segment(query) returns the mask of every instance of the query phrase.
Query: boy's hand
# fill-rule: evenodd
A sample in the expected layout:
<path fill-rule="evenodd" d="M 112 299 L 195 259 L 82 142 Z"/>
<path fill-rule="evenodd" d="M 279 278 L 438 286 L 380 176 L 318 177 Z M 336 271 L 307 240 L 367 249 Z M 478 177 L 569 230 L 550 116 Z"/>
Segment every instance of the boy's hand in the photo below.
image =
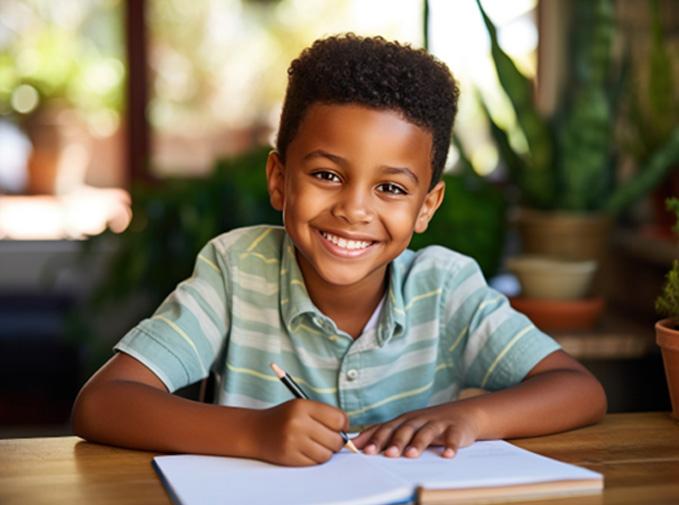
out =
<path fill-rule="evenodd" d="M 292 466 L 308 466 L 323 463 L 344 446 L 344 442 L 339 432 L 348 428 L 348 420 L 346 414 L 340 409 L 316 401 L 295 399 L 265 410 L 258 411 L 253 428 L 255 454 L 259 459 L 281 465 Z"/>
<path fill-rule="evenodd" d="M 398 457 L 402 455 L 408 457 L 419 457 L 424 450 L 431 445 L 443 446 L 442 456 L 452 458 L 459 448 L 469 445 L 476 440 L 480 432 L 478 420 L 472 409 L 452 403 L 406 413 L 388 422 L 370 427 L 352 440 L 357 448 L 368 454 L 376 454 L 384 450 L 384 456 L 393 457 Z"/>

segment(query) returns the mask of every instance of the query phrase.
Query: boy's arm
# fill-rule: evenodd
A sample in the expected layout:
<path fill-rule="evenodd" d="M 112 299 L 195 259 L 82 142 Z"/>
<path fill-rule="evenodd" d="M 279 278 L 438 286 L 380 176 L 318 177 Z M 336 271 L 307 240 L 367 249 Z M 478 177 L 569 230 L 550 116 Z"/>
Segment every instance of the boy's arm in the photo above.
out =
<path fill-rule="evenodd" d="M 600 421 L 606 411 L 606 398 L 603 388 L 587 369 L 563 351 L 555 351 L 543 359 L 531 370 L 520 384 L 503 390 L 416 411 L 401 416 L 387 423 L 373 427 L 354 439 L 355 446 L 370 454 L 384 450 L 387 456 L 417 456 L 431 444 L 443 445 L 443 456 L 452 457 L 457 449 L 480 439 L 501 439 L 542 435 L 571 429 Z"/>
<path fill-rule="evenodd" d="M 324 404 L 307 400 L 293 400 L 268 409 L 260 410 L 220 406 L 192 401 L 170 394 L 157 376 L 138 360 L 124 353 L 117 353 L 83 387 L 74 404 L 72 420 L 74 433 L 91 441 L 139 449 L 168 452 L 208 454 L 254 458 L 292 466 L 312 465 L 325 461 L 344 445 L 338 431 L 347 429 L 348 423 L 346 415 L 340 410 Z"/>

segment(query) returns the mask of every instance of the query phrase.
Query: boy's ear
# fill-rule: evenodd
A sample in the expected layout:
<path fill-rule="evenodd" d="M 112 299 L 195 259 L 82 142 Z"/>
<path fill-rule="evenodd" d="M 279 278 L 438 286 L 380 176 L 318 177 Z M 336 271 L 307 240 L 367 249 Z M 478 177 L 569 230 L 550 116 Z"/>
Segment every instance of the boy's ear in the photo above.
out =
<path fill-rule="evenodd" d="M 445 184 L 443 181 L 439 181 L 429 192 L 426 196 L 420 208 L 415 224 L 414 232 L 419 233 L 423 233 L 427 228 L 430 221 L 434 214 L 441 204 L 443 200 L 445 192 Z"/>
<path fill-rule="evenodd" d="M 284 189 L 285 179 L 284 166 L 279 154 L 273 149 L 268 156 L 266 164 L 267 185 L 271 206 L 278 211 L 283 211 L 284 205 Z"/>

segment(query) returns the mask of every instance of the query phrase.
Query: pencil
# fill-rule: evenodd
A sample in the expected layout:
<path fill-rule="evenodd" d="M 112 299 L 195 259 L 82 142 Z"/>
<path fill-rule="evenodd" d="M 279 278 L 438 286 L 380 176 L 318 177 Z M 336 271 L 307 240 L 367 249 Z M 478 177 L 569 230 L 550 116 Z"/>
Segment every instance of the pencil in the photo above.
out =
<path fill-rule="evenodd" d="M 294 396 L 299 399 L 309 399 L 308 396 L 294 380 L 290 375 L 274 363 L 271 363 L 271 367 L 275 374 Z M 344 431 L 340 431 L 340 435 L 344 441 L 347 448 L 355 453 L 360 453 L 348 436 Z"/>

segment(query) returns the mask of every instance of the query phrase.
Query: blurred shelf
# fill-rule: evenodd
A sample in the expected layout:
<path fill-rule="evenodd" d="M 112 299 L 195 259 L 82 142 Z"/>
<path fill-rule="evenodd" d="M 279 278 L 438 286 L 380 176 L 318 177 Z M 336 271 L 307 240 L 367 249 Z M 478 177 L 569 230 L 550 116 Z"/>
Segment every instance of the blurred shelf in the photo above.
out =
<path fill-rule="evenodd" d="M 84 186 L 63 195 L 32 195 L 28 196 L 10 195 L 0 195 L 0 240 L 46 240 L 81 239 L 102 233 L 107 227 L 117 233 L 123 232 L 131 220 L 131 202 L 129 192 L 119 188 L 101 188 Z"/>
<path fill-rule="evenodd" d="M 654 327 L 652 323 L 647 324 L 613 311 L 607 311 L 596 328 L 586 331 L 561 331 L 551 334 L 563 349 L 577 359 L 630 359 L 643 358 L 653 353 L 657 352 Z"/>
<path fill-rule="evenodd" d="M 678 240 L 660 236 L 650 228 L 645 230 L 616 230 L 612 239 L 612 246 L 614 251 L 620 251 L 634 257 L 656 265 L 670 267 L 674 259 L 679 259 L 679 242 Z"/>

